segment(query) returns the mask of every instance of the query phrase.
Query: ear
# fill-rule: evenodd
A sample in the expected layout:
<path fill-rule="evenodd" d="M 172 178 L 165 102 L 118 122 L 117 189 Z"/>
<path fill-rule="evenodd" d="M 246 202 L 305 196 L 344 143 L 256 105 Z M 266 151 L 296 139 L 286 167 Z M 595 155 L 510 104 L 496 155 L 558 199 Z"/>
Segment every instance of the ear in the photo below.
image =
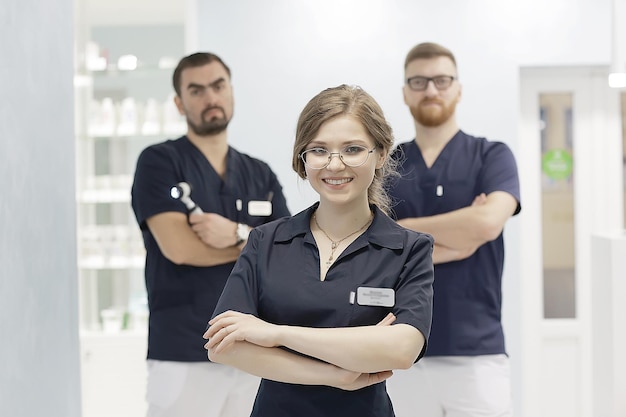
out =
<path fill-rule="evenodd" d="M 174 97 L 174 101 L 177 108 L 179 112 L 179 114 L 184 115 L 186 115 L 185 112 L 182 102 L 179 96 L 177 95 L 175 96 Z"/>
<path fill-rule="evenodd" d="M 378 152 L 378 157 L 376 165 L 376 169 L 381 169 L 383 166 L 388 156 L 388 152 L 384 150 L 380 150 L 382 151 Z"/>
<path fill-rule="evenodd" d="M 405 84 L 402 88 L 403 98 L 404 102 L 408 107 L 409 103 L 407 101 L 407 87 Z"/>

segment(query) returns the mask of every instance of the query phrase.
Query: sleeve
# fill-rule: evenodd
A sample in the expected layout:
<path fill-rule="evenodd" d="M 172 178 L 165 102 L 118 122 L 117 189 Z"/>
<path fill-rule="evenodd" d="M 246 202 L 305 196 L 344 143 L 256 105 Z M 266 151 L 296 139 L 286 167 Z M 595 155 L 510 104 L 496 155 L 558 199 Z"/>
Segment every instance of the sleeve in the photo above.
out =
<path fill-rule="evenodd" d="M 514 214 L 518 214 L 521 208 L 520 188 L 516 161 L 512 152 L 508 146 L 501 142 L 494 142 L 485 153 L 483 167 L 481 174 L 480 182 L 482 190 L 487 194 L 496 191 L 503 191 L 512 195 L 517 200 L 518 205 Z"/>
<path fill-rule="evenodd" d="M 171 158 L 163 147 L 151 146 L 142 151 L 137 162 L 131 193 L 131 203 L 138 223 L 142 229 L 146 228 L 146 220 L 153 215 L 169 211 L 186 213 L 186 208 L 180 201 L 173 199 L 170 195 L 171 187 L 178 182 L 175 166 Z"/>
<path fill-rule="evenodd" d="M 213 313 L 212 318 L 223 312 L 230 310 L 236 311 L 247 314 L 251 314 L 258 317 L 258 284 L 256 271 L 257 259 L 257 254 L 259 249 L 259 245 L 262 240 L 262 233 L 257 229 L 253 229 L 250 234 L 248 241 L 235 264 L 234 268 L 231 272 Z"/>
<path fill-rule="evenodd" d="M 423 349 L 418 358 L 422 357 L 425 351 L 430 331 L 432 319 L 434 269 L 432 259 L 433 244 L 435 240 L 429 235 L 420 233 L 410 246 L 405 251 L 405 262 L 396 289 L 396 300 L 393 312 L 396 317 L 395 324 L 408 324 L 416 328 L 423 334 L 426 341 Z"/>

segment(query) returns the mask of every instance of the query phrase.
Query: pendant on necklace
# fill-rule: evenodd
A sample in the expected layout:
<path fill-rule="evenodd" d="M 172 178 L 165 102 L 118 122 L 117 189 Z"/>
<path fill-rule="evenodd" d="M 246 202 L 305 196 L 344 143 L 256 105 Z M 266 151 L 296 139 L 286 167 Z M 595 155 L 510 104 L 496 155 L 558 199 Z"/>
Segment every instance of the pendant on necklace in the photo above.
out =
<path fill-rule="evenodd" d="M 339 242 L 331 241 L 331 253 L 327 261 L 326 262 L 327 267 L 331 267 L 330 266 L 332 263 L 333 262 L 335 249 L 337 248 Z"/>

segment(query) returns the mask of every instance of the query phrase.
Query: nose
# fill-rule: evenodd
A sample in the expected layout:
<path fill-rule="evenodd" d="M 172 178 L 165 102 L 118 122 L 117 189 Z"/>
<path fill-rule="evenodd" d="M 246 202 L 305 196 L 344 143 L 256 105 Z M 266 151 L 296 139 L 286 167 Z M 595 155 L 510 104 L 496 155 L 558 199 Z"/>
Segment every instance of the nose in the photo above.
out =
<path fill-rule="evenodd" d="M 328 164 L 326 168 L 330 170 L 340 170 L 345 168 L 345 164 L 341 158 L 341 156 L 340 152 L 333 152 L 329 154 L 329 160 Z"/>
<path fill-rule="evenodd" d="M 213 105 L 216 103 L 218 95 L 216 92 L 212 91 L 213 90 L 209 88 L 205 90 L 204 97 L 203 97 L 205 104 L 209 105 Z"/>
<path fill-rule="evenodd" d="M 435 95 L 437 95 L 439 92 L 440 91 L 436 88 L 434 80 L 431 79 L 427 81 L 427 84 L 425 89 L 425 93 L 430 96 Z"/>

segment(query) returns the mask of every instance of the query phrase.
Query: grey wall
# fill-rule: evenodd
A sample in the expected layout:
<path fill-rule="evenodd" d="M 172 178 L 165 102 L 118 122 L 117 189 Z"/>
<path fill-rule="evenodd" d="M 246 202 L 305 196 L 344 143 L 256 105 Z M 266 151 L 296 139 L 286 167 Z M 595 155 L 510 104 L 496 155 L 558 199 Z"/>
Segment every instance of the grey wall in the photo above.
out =
<path fill-rule="evenodd" d="M 0 9 L 0 189 L 3 193 L 0 197 L 0 416 L 14 417 L 29 416 L 72 417 L 80 415 L 80 397 L 78 341 L 73 118 L 73 4 L 71 0 L 3 0 Z"/>

